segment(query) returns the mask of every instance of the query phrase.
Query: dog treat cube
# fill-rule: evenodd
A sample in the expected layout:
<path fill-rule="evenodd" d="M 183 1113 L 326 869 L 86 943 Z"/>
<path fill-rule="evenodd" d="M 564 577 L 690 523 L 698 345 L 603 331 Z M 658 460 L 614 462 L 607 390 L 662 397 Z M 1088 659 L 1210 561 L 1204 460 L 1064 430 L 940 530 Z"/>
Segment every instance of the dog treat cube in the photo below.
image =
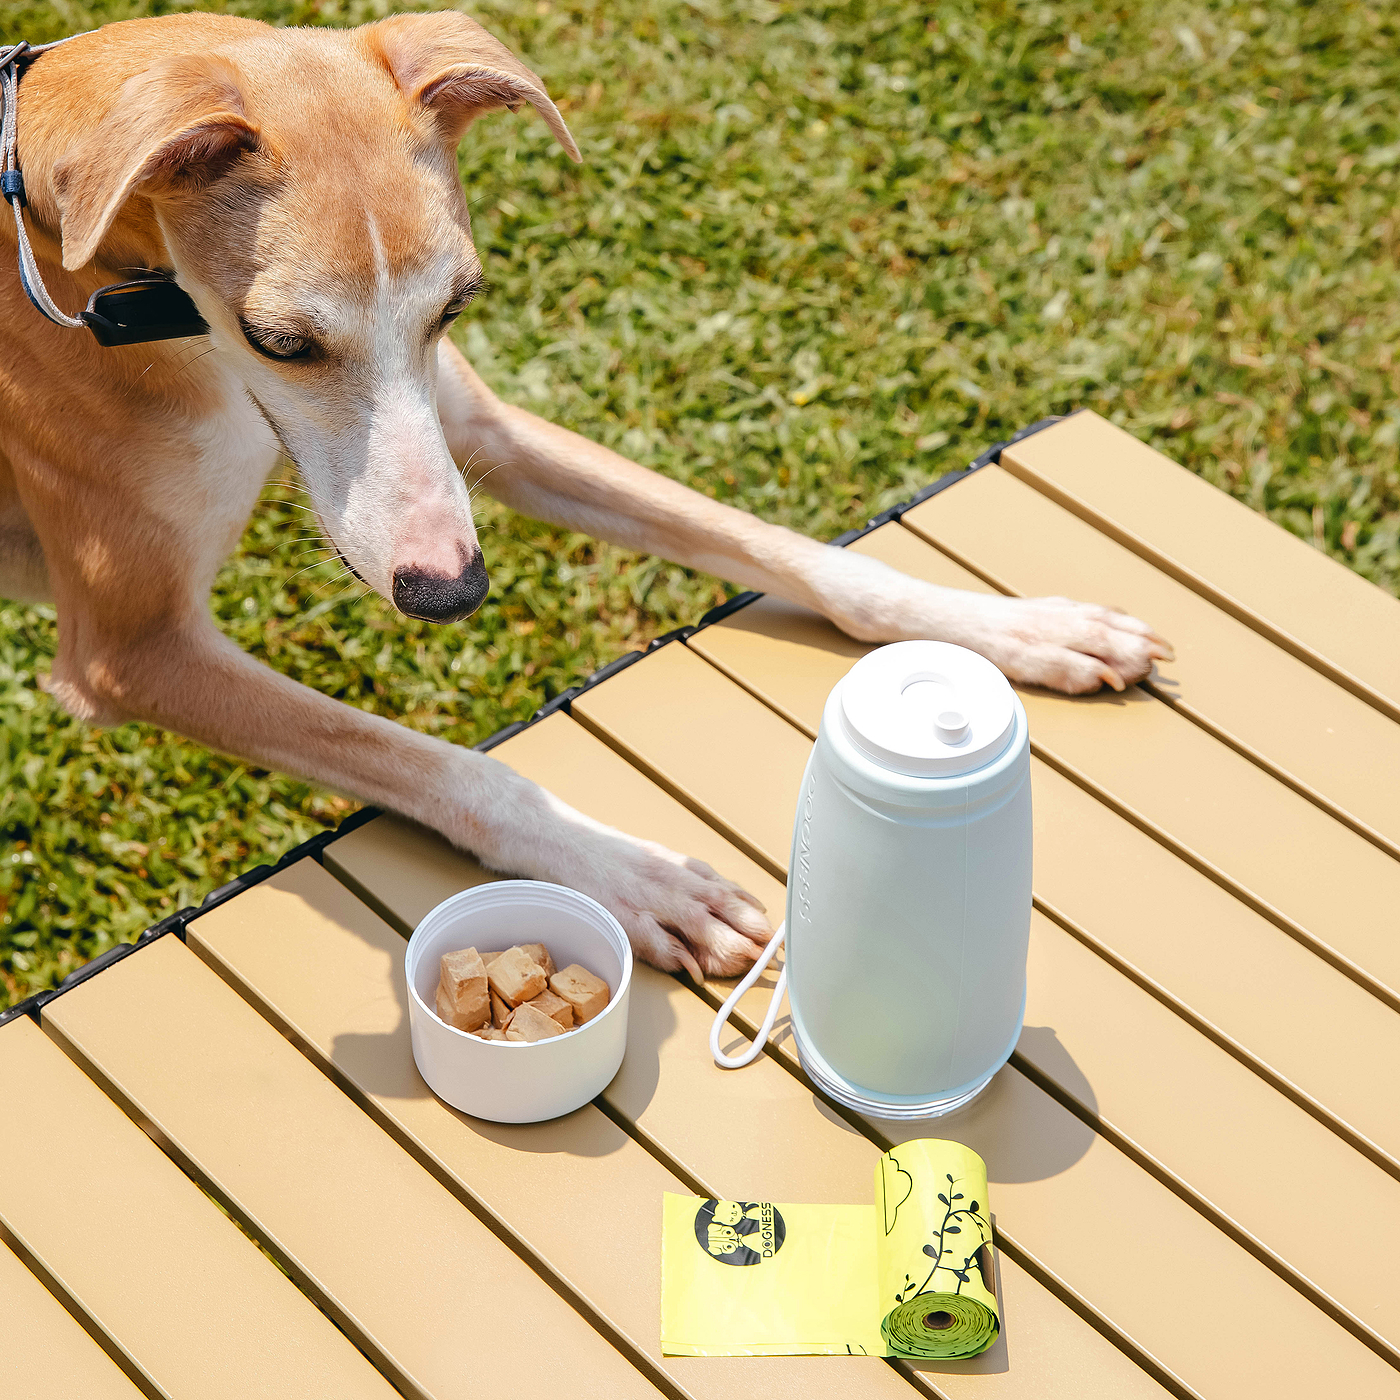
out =
<path fill-rule="evenodd" d="M 513 1009 L 492 990 L 490 994 L 491 1014 L 491 1023 L 495 1027 L 503 1031 L 512 1013 Z"/>
<path fill-rule="evenodd" d="M 554 974 L 549 980 L 549 989 L 573 1008 L 575 1024 L 581 1025 L 600 1013 L 607 1007 L 610 997 L 609 985 L 578 964 L 573 964 Z"/>
<path fill-rule="evenodd" d="M 483 961 L 474 947 L 442 955 L 440 963 L 440 977 L 436 1008 L 440 1017 L 459 1029 L 474 1030 L 490 1021 L 487 974 Z M 450 1013 L 443 1015 L 445 1007 Z"/>
<path fill-rule="evenodd" d="M 487 1025 L 471 1033 L 478 1038 L 490 1041 L 504 1041 L 506 1037 L 504 1031 L 492 1025 Z"/>
<path fill-rule="evenodd" d="M 573 1008 L 555 993 L 547 989 L 526 1004 L 537 1009 L 558 1022 L 561 1028 L 565 1030 L 572 1029 L 574 1022 Z"/>
<path fill-rule="evenodd" d="M 540 966 L 520 948 L 511 948 L 493 960 L 487 973 L 490 989 L 511 1007 L 516 1007 L 538 995 L 546 988 L 546 978 Z"/>
<path fill-rule="evenodd" d="M 553 975 L 558 970 L 551 956 L 543 943 L 527 943 L 520 946 L 536 963 L 540 965 L 547 978 Z"/>
<path fill-rule="evenodd" d="M 436 988 L 434 1008 L 439 1019 L 452 1026 L 457 1016 L 455 1005 L 440 978 Z"/>
<path fill-rule="evenodd" d="M 562 1034 L 563 1029 L 556 1020 L 528 1002 L 516 1008 L 512 1015 L 505 1032 L 506 1039 L 512 1041 L 535 1042 Z"/>

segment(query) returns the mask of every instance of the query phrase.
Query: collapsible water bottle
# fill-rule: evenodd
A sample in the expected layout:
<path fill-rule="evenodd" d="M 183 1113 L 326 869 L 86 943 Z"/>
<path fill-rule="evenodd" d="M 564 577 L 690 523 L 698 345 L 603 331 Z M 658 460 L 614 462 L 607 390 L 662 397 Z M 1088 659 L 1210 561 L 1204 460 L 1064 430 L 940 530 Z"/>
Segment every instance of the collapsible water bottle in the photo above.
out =
<path fill-rule="evenodd" d="M 786 923 L 718 1015 L 709 1042 L 717 1063 L 731 1069 L 750 1062 L 766 1042 L 786 984 L 796 1049 L 810 1078 L 834 1099 L 861 1112 L 899 1120 L 939 1116 L 970 1102 L 1007 1060 L 1018 1038 L 1024 1016 L 1031 893 L 1032 840 L 1028 730 L 1024 709 L 1000 671 L 977 653 L 946 643 L 915 641 L 881 647 L 858 662 L 829 695 L 799 797 L 789 870 Z M 786 963 L 761 1033 L 745 1054 L 730 1058 L 718 1050 L 724 1020 L 785 938 Z"/>

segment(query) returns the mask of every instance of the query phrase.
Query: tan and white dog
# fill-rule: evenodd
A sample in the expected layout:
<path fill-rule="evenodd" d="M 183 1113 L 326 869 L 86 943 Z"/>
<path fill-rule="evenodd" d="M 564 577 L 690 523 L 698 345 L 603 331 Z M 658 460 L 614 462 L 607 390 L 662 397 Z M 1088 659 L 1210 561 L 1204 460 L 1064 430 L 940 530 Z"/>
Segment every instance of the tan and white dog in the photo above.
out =
<path fill-rule="evenodd" d="M 706 865 L 595 823 L 495 760 L 338 703 L 255 662 L 217 631 L 206 604 L 211 585 L 283 453 L 296 463 L 325 534 L 360 578 L 413 617 L 447 621 L 469 616 L 489 588 L 460 467 L 475 453 L 496 464 L 489 488 L 513 509 L 809 606 L 861 641 L 942 638 L 981 651 L 1014 679 L 1077 693 L 1136 681 L 1169 650 L 1146 624 L 1116 611 L 1059 598 L 1023 600 L 945 591 L 707 499 L 493 396 L 444 333 L 483 282 L 455 157 L 459 139 L 478 115 L 529 102 L 575 160 L 576 144 L 536 76 L 468 17 L 442 13 L 391 18 L 353 30 L 279 29 L 237 18 L 192 14 L 114 24 L 41 54 L 19 85 L 18 152 L 28 194 L 27 222 L 44 281 L 57 304 L 74 313 L 96 289 L 148 268 L 175 275 L 208 325 L 208 352 L 193 358 L 189 340 L 111 348 L 41 318 L 20 290 L 13 230 L 0 235 L 0 596 L 56 603 L 60 645 L 47 688 L 74 715 L 105 725 L 137 719 L 395 810 L 435 829 L 494 868 L 575 886 L 615 911 L 642 957 L 660 967 L 731 974 L 750 962 L 769 925 L 753 900 Z"/>

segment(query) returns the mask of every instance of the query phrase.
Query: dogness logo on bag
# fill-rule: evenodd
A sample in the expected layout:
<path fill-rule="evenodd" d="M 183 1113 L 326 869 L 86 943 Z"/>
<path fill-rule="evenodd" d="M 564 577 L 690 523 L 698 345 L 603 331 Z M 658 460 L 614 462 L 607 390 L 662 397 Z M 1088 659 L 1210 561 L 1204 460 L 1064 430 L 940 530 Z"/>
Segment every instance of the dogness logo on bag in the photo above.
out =
<path fill-rule="evenodd" d="M 694 1228 L 697 1241 L 703 1250 L 721 1263 L 743 1266 L 760 1264 L 774 1257 L 785 1241 L 786 1225 L 773 1203 L 724 1201 L 709 1199 L 697 1210 Z"/>

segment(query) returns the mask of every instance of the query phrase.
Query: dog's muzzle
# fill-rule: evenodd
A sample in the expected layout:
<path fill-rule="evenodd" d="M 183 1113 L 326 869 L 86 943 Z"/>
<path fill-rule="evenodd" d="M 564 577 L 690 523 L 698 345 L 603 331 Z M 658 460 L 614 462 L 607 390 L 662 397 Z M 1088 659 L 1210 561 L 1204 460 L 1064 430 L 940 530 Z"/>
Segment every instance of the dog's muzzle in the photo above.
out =
<path fill-rule="evenodd" d="M 463 619 L 475 612 L 485 600 L 489 590 L 489 579 L 479 550 L 469 560 L 457 576 L 449 577 L 431 573 L 413 566 L 402 567 L 394 573 L 392 593 L 395 606 L 407 616 L 431 622 L 449 622 Z"/>

